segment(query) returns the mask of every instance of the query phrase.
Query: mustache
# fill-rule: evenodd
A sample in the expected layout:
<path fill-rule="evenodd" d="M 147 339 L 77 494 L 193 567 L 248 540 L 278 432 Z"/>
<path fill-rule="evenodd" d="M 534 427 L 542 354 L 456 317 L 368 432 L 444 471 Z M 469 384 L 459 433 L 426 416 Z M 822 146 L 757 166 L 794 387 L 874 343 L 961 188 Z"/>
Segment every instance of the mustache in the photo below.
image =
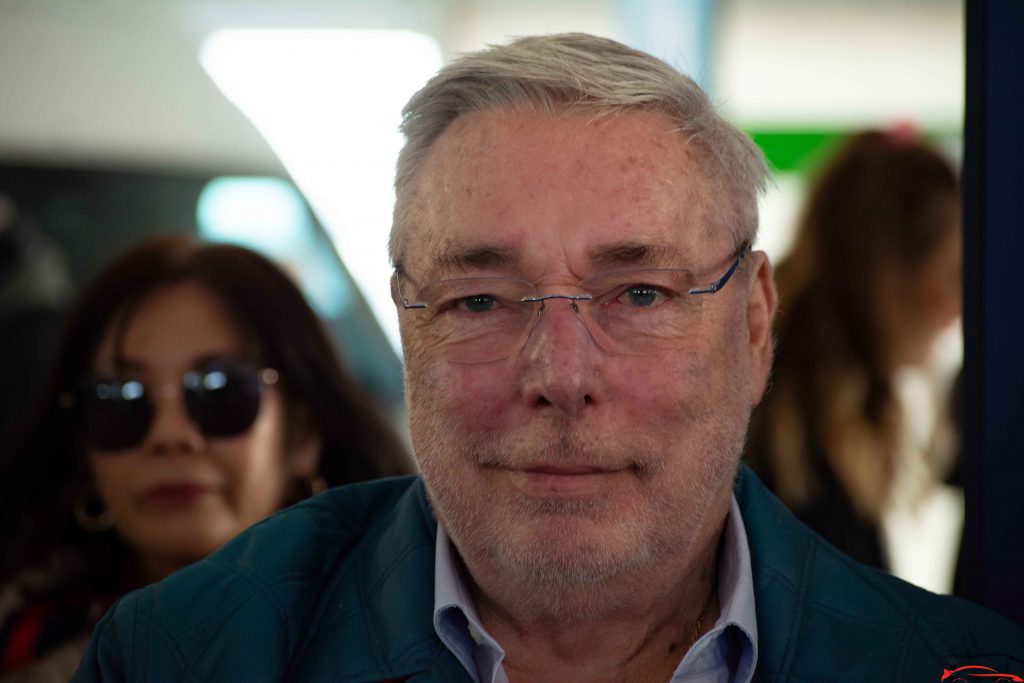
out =
<path fill-rule="evenodd" d="M 656 469 L 653 451 L 643 447 L 643 440 L 631 439 L 629 446 L 598 441 L 565 424 L 556 424 L 548 436 L 526 435 L 521 438 L 510 438 L 506 435 L 475 439 L 468 449 L 470 458 L 482 466 L 511 469 L 524 469 L 537 464 L 567 464 L 592 467 L 604 470 L 632 469 L 641 473 L 650 472 Z"/>

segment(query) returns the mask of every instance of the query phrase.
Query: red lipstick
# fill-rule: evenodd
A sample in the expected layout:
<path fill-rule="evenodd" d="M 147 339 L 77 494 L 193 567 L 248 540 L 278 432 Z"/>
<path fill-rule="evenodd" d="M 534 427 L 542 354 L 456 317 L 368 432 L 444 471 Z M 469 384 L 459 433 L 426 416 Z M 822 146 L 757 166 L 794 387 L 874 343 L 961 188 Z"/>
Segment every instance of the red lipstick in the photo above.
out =
<path fill-rule="evenodd" d="M 211 488 L 201 484 L 190 482 L 163 484 L 155 486 L 146 491 L 144 497 L 147 501 L 164 505 L 188 505 L 194 503 L 207 494 L 211 492 Z"/>

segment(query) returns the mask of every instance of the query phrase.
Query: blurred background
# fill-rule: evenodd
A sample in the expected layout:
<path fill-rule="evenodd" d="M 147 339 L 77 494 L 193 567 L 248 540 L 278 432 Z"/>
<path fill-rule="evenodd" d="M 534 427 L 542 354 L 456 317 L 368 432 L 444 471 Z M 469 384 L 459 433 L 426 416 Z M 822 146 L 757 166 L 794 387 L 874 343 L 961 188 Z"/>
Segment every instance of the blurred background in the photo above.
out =
<path fill-rule="evenodd" d="M 914 129 L 939 146 L 958 167 L 961 158 L 964 102 L 964 5 L 958 0 L 371 0 L 3 0 L 0 4 L 0 233 L 32 226 L 35 248 L 49 260 L 56 306 L 114 254 L 150 233 L 174 231 L 241 243 L 268 254 L 291 271 L 329 327 L 352 372 L 402 424 L 401 368 L 386 249 L 393 197 L 392 174 L 400 140 L 397 130 L 402 103 L 450 56 L 518 35 L 581 30 L 608 36 L 662 57 L 699 81 L 728 118 L 746 130 L 766 152 L 775 180 L 763 202 L 760 246 L 777 262 L 786 255 L 812 173 L 842 137 L 861 128 Z M 933 590 L 950 591 L 963 511 L 956 493 L 939 488 L 940 495 L 894 523 L 902 557 L 892 559 L 895 572 Z M 902 384 L 908 410 L 930 403 L 921 393 L 957 372 L 963 350 L 958 329 L 940 339 L 930 379 L 909 373 Z M 915 419 L 922 434 L 930 433 L 932 414 L 924 410 Z"/>

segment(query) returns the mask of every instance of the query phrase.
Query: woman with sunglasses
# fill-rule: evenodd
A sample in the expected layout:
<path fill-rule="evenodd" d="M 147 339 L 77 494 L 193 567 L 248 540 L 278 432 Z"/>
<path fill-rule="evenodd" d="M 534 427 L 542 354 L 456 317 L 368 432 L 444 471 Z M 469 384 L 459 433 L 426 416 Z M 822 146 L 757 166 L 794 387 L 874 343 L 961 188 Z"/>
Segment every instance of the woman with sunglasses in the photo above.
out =
<path fill-rule="evenodd" d="M 108 267 L 87 289 L 72 312 L 36 417 L 17 447 L 5 457 L 0 477 L 4 553 L 0 589 L 0 678 L 4 680 L 68 680 L 92 626 L 117 596 L 202 558 L 260 519 L 327 486 L 409 472 L 412 467 L 404 448 L 342 369 L 316 316 L 292 281 L 267 259 L 237 246 L 199 244 L 179 236 L 149 240 Z"/>

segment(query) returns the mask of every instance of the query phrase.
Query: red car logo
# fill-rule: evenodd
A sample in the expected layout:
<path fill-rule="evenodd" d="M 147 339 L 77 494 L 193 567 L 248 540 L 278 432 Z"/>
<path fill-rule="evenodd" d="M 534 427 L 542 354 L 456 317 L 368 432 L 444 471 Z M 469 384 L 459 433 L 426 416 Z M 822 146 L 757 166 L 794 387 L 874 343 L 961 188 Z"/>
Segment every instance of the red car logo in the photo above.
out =
<path fill-rule="evenodd" d="M 952 670 L 944 669 L 941 681 L 949 681 L 949 683 L 968 683 L 972 680 L 983 679 L 989 680 L 993 683 L 1024 683 L 1024 679 L 1017 675 L 997 672 L 996 670 L 989 667 L 978 665 L 966 665 Z"/>

